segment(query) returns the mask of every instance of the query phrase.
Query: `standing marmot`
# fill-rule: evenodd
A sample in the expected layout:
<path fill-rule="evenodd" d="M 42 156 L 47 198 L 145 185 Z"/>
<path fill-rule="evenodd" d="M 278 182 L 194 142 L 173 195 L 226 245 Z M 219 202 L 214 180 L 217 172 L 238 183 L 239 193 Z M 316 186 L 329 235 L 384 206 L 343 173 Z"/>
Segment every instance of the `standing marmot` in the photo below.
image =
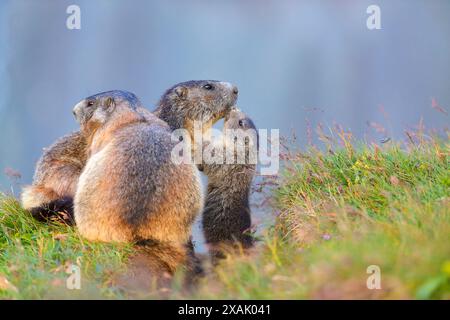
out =
<path fill-rule="evenodd" d="M 60 211 L 65 211 L 71 216 L 72 212 L 73 198 L 77 181 L 86 162 L 86 142 L 80 132 L 75 132 L 58 140 L 44 152 L 36 167 L 33 184 L 24 188 L 21 197 L 23 207 L 31 212 L 36 219 L 43 220 L 53 217 Z M 238 93 L 237 87 L 225 82 L 201 80 L 203 81 L 189 81 L 178 84 L 167 90 L 161 98 L 154 113 L 158 117 L 166 122 L 172 130 L 186 127 L 193 136 L 193 123 L 196 120 L 205 124 L 204 131 L 222 117 L 236 101 Z M 110 91 L 111 95 L 120 95 L 132 105 L 136 106 L 137 110 L 145 116 L 154 117 L 150 112 L 143 108 L 136 96 L 128 92 L 120 91 Z"/>
<path fill-rule="evenodd" d="M 189 258 L 189 252 L 186 246 L 190 238 L 191 227 L 202 206 L 201 188 L 197 168 L 191 164 L 176 165 L 171 162 L 171 151 L 174 145 L 171 139 L 171 131 L 164 125 L 159 125 L 160 119 L 142 116 L 126 98 L 106 93 L 89 97 L 78 103 L 74 109 L 75 116 L 81 127 L 81 133 L 86 140 L 87 162 L 79 178 L 74 200 L 74 215 L 76 224 L 81 235 L 90 241 L 115 242 L 138 242 L 151 249 L 148 253 L 155 256 L 165 272 L 173 273 L 178 266 L 185 263 Z"/>
<path fill-rule="evenodd" d="M 238 243 L 246 249 L 252 245 L 253 239 L 250 234 L 251 220 L 249 201 L 250 187 L 255 173 L 257 157 L 258 139 L 256 128 L 251 119 L 234 107 L 225 118 L 224 127 L 224 136 L 217 142 L 213 143 L 212 153 L 222 149 L 225 161 L 227 150 L 232 155 L 234 162 L 208 164 L 204 162 L 201 168 L 208 178 L 207 194 L 202 219 L 203 229 L 206 242 L 209 246 L 213 258 L 222 256 L 222 247 Z"/>

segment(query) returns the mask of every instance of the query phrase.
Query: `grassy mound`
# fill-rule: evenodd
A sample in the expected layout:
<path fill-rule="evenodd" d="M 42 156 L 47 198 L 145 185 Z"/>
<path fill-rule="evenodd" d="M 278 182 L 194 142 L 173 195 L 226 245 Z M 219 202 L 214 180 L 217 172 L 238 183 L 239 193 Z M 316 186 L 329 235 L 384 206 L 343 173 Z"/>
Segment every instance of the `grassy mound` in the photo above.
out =
<path fill-rule="evenodd" d="M 169 295 L 174 298 L 290 299 L 309 298 L 384 298 L 450 299 L 450 185 L 449 144 L 432 140 L 405 149 L 393 143 L 382 146 L 361 146 L 354 148 L 348 143 L 333 151 L 322 152 L 313 148 L 305 153 L 298 152 L 290 155 L 273 195 L 277 217 L 273 226 L 266 231 L 258 247 L 249 255 L 238 255 L 230 257 L 201 280 L 197 290 L 187 293 L 175 287 Z M 36 222 L 23 210 L 14 199 L 3 195 L 0 199 L 0 298 L 123 298 L 127 296 L 111 284 L 112 275 L 125 267 L 127 258 L 133 250 L 130 246 L 90 243 L 81 239 L 75 229 L 59 224 L 47 225 Z M 67 266 L 72 264 L 79 265 L 82 272 L 82 290 L 66 290 Z M 373 269 L 380 271 L 380 289 L 368 289 L 367 282 L 371 283 Z"/>
<path fill-rule="evenodd" d="M 290 154 L 275 194 L 276 206 L 279 212 L 275 226 L 267 232 L 259 252 L 255 256 L 231 258 L 215 271 L 216 290 L 211 291 L 211 281 L 206 278 L 198 297 L 218 298 L 295 299 L 450 299 L 450 187 L 449 144 L 431 140 L 404 148 L 391 143 L 382 147 L 374 145 L 354 148 L 344 139 L 342 147 L 334 151 L 321 152 L 314 148 L 307 152 Z M 379 271 L 381 289 L 373 288 L 373 270 Z"/>
<path fill-rule="evenodd" d="M 0 298 L 26 299 L 59 298 L 96 298 L 121 297 L 120 292 L 107 285 L 111 280 L 111 273 L 121 269 L 131 248 L 123 245 L 102 244 L 90 243 L 82 239 L 73 228 L 59 223 L 49 225 L 36 222 L 29 213 L 22 209 L 16 199 L 0 194 Z M 70 274 L 69 267 L 72 265 L 79 266 L 82 275 L 81 284 L 82 290 L 67 290 L 66 281 Z"/>

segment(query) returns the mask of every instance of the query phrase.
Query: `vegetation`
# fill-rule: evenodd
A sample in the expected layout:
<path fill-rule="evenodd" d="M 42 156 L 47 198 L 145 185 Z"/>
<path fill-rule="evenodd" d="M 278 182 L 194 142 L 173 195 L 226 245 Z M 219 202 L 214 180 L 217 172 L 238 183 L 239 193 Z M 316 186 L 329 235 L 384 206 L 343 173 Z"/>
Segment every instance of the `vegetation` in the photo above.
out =
<path fill-rule="evenodd" d="M 35 221 L 28 212 L 22 209 L 16 199 L 2 195 L 0 199 L 0 298 L 36 299 L 45 298 L 87 298 L 91 296 L 96 298 L 121 297 L 120 292 L 108 285 L 112 274 L 123 269 L 126 258 L 132 250 L 129 246 L 91 243 L 82 239 L 73 227 L 57 223 L 48 225 Z M 69 292 L 66 288 L 67 269 L 71 264 L 79 266 L 84 277 L 91 280 L 82 282 L 83 291 L 73 290 Z M 93 285 L 94 282 L 102 285 Z"/>
<path fill-rule="evenodd" d="M 312 147 L 309 152 L 289 154 L 284 173 L 275 191 L 276 207 L 280 210 L 274 227 L 267 232 L 257 256 L 231 258 L 215 272 L 219 289 L 212 294 L 206 278 L 199 297 L 218 298 L 295 299 L 450 299 L 450 178 L 448 144 L 431 139 L 404 149 L 393 143 L 382 147 L 361 145 L 355 149 L 342 135 L 342 148 L 333 151 L 331 146 L 325 154 Z M 367 289 L 367 268 L 372 265 L 379 266 L 381 273 L 381 290 L 371 290 Z"/>
<path fill-rule="evenodd" d="M 347 135 L 341 134 L 340 147 L 329 145 L 325 152 L 312 147 L 306 152 L 288 152 L 282 172 L 271 195 L 276 216 L 273 225 L 264 231 L 258 246 L 249 254 L 238 254 L 231 256 L 201 279 L 198 288 L 187 293 L 180 289 L 179 280 L 167 294 L 171 298 L 289 299 L 316 298 L 450 299 L 450 191 L 449 140 L 440 141 L 436 138 L 414 139 L 407 146 L 389 142 L 382 145 L 361 145 L 354 147 Z M 114 285 L 114 276 L 125 269 L 127 260 L 133 250 L 130 246 L 90 243 L 80 238 L 75 229 L 61 224 L 46 225 L 36 222 L 19 205 L 15 199 L 2 195 L 0 199 L 0 298 L 15 299 L 53 298 L 128 298 L 127 293 L 120 290 Z M 83 277 L 82 290 L 67 290 L 65 269 L 68 264 L 80 264 Z M 377 265 L 381 272 L 381 290 L 367 288 L 367 267 Z"/>

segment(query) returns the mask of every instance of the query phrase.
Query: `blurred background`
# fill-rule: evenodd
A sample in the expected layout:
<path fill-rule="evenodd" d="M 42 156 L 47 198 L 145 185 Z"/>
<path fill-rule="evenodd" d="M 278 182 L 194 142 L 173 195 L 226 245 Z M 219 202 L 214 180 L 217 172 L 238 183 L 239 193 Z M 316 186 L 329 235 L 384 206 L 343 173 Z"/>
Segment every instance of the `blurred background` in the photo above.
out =
<path fill-rule="evenodd" d="M 425 128 L 442 128 L 449 124 L 448 116 L 433 109 L 437 106 L 450 107 L 450 1 L 446 0 L 339 0 L 281 1 L 277 0 L 217 1 L 201 0 L 143 1 L 95 0 L 59 0 L 1 0 L 0 8 L 0 190 L 20 194 L 20 185 L 31 182 L 34 166 L 45 147 L 64 134 L 77 129 L 71 110 L 75 103 L 88 95 L 112 89 L 125 89 L 136 93 L 150 110 L 165 89 L 176 83 L 192 79 L 218 79 L 235 83 L 240 89 L 239 106 L 252 117 L 259 128 L 278 128 L 284 136 L 296 131 L 301 147 L 307 143 L 307 122 L 313 127 L 322 122 L 325 128 L 338 123 L 361 139 L 379 141 L 388 137 L 395 139 L 402 137 L 404 130 L 417 124 L 422 117 Z M 381 30 L 368 30 L 366 7 L 375 3 L 381 7 Z M 81 10 L 81 30 L 66 29 L 67 6 L 77 4 Z M 368 125 L 368 121 L 379 123 L 387 129 L 385 133 L 375 131 Z"/>

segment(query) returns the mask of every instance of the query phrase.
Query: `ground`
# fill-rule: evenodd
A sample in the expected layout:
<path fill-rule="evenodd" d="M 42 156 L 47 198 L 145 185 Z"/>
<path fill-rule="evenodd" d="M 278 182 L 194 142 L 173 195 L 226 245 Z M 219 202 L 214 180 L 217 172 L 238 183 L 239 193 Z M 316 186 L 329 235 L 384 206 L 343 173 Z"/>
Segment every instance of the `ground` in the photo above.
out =
<path fill-rule="evenodd" d="M 194 290 L 183 291 L 179 274 L 171 287 L 148 294 L 148 298 L 265 299 L 340 299 L 345 298 L 368 299 L 450 299 L 450 193 L 449 138 L 410 136 L 407 144 L 390 141 L 383 144 L 354 143 L 343 133 L 338 141 L 329 144 L 320 151 L 312 145 L 307 151 L 290 151 L 283 154 L 284 163 L 281 175 L 268 179 L 270 203 L 274 212 L 274 223 L 262 233 L 257 246 L 252 252 L 232 255 L 216 268 L 210 269 Z M 63 298 L 128 298 L 133 296 L 117 287 L 114 278 L 126 269 L 127 262 L 134 250 L 131 245 L 89 243 L 81 238 L 73 228 L 57 223 L 49 225 L 34 221 L 13 197 L 2 194 L 0 200 L 0 298 L 10 299 Z M 67 269 L 71 265 L 81 266 L 81 290 L 67 290 Z"/>

